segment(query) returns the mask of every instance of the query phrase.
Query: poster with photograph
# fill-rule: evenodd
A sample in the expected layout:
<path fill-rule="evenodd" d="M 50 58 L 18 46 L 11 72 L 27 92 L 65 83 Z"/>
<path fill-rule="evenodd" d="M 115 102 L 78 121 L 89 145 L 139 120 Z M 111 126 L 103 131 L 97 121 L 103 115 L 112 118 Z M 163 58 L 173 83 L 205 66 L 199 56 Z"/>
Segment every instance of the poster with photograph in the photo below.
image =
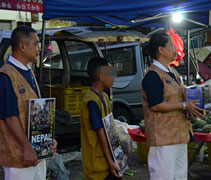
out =
<path fill-rule="evenodd" d="M 122 175 L 128 166 L 127 162 L 127 158 L 124 153 L 120 143 L 120 140 L 118 134 L 116 130 L 116 128 L 113 115 L 112 113 L 102 119 L 106 134 L 109 144 L 112 154 L 114 160 L 117 165 L 119 166 L 120 170 L 119 175 Z"/>
<path fill-rule="evenodd" d="M 37 154 L 39 160 L 40 159 L 44 159 L 48 158 L 53 157 L 53 150 L 52 152 L 51 147 L 53 144 L 54 133 L 55 127 L 55 98 L 41 98 L 39 99 L 30 99 L 29 102 L 29 111 L 28 132 L 28 138 Z"/>

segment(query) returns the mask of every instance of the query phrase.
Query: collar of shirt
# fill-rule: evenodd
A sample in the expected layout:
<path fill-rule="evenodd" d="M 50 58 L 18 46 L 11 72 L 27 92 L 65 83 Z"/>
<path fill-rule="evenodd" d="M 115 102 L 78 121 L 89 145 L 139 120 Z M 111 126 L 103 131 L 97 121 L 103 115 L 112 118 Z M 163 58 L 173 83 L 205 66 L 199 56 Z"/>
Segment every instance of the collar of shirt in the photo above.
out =
<path fill-rule="evenodd" d="M 97 92 L 92 88 L 90 89 L 97 94 L 100 98 L 104 99 L 103 94 L 101 94 Z"/>
<path fill-rule="evenodd" d="M 12 56 L 11 54 L 8 60 L 8 61 L 21 69 L 27 71 L 31 69 L 30 64 L 27 65 L 27 67 L 25 66 L 19 61 L 13 57 Z"/>
<path fill-rule="evenodd" d="M 154 59 L 153 60 L 153 64 L 162 70 L 168 73 L 173 71 L 171 69 L 169 65 L 167 69 L 165 66 L 164 66 L 158 61 Z"/>

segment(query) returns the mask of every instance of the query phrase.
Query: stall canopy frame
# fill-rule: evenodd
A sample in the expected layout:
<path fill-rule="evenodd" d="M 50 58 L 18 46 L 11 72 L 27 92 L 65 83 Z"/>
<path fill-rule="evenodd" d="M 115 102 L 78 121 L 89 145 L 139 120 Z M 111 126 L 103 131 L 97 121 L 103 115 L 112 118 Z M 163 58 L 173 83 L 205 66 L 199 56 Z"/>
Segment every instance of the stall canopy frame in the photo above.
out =
<path fill-rule="evenodd" d="M 118 29 L 123 27 L 130 28 L 135 26 L 150 27 L 163 27 L 167 26 L 166 19 L 170 17 L 173 12 L 181 12 L 185 17 L 186 23 L 182 24 L 182 27 L 188 30 L 198 27 L 202 27 L 209 28 L 211 24 L 211 0 L 185 0 L 181 1 L 175 0 L 150 0 L 146 1 L 142 0 L 114 0 L 100 0 L 102 1 L 94 0 L 50 0 L 43 0 L 43 11 L 42 46 L 41 59 L 43 56 L 44 45 L 45 29 L 45 20 L 56 19 L 71 20 L 71 21 L 101 24 L 110 24 Z M 40 70 L 39 85 L 41 82 L 42 66 L 41 65 Z M 1 7 L 4 1 L 0 0 L 0 9 L 6 9 Z M 8 2 L 14 3 L 14 0 L 4 0 Z M 187 39 L 191 38 L 188 35 Z M 189 71 L 188 73 L 188 80 L 189 78 Z M 28 11 L 27 9 L 24 11 Z M 186 34 L 190 34 L 189 32 Z"/>

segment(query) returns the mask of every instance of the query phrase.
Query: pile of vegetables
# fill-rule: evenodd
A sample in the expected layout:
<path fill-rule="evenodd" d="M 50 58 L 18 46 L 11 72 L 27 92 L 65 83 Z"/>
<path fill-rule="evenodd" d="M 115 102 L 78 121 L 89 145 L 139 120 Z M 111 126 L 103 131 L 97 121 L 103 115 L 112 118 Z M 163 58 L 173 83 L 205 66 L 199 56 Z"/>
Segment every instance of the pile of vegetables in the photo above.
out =
<path fill-rule="evenodd" d="M 209 114 L 207 115 L 202 118 L 193 118 L 191 119 L 192 127 L 194 132 L 205 133 L 211 133 L 211 114 Z M 140 129 L 142 133 L 145 133 L 145 125 L 144 120 L 141 120 L 140 124 L 139 122 Z"/>
<path fill-rule="evenodd" d="M 141 120 L 140 124 L 139 122 L 140 129 L 142 133 L 145 133 L 145 124 L 144 120 Z"/>
<path fill-rule="evenodd" d="M 209 114 L 207 115 L 202 118 L 193 118 L 191 119 L 192 127 L 194 132 L 207 133 L 211 133 L 211 114 Z"/>

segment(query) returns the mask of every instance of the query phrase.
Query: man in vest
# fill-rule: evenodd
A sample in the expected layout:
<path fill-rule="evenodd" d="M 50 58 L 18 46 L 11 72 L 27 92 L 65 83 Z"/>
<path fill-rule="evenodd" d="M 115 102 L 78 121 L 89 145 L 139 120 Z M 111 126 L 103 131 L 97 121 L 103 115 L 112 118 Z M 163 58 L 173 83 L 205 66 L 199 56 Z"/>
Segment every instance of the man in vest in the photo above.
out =
<path fill-rule="evenodd" d="M 142 100 L 144 113 L 145 129 L 147 139 L 147 143 L 149 147 L 148 159 L 148 163 L 150 174 L 150 180 L 187 180 L 187 144 L 192 136 L 192 132 L 190 120 L 187 119 L 187 113 L 194 117 L 202 117 L 199 111 L 202 110 L 194 104 L 199 101 L 186 101 L 185 94 L 185 90 L 179 78 L 177 71 L 173 68 L 169 67 L 168 64 L 176 58 L 176 52 L 171 39 L 166 33 L 158 33 L 151 36 L 149 48 L 150 56 L 154 59 L 153 62 L 145 76 L 142 83 L 143 87 L 143 91 Z"/>
<path fill-rule="evenodd" d="M 0 165 L 2 165 L 5 173 L 5 180 L 46 180 L 46 169 L 45 160 L 38 161 L 36 153 L 27 138 L 28 116 L 28 99 L 40 98 L 40 91 L 33 73 L 30 68 L 29 63 L 35 62 L 40 52 L 39 40 L 35 30 L 29 27 L 23 26 L 19 26 L 12 32 L 11 39 L 12 54 L 9 58 L 7 63 L 0 70 L 0 97 L 1 101 L 0 106 Z M 56 142 L 54 142 L 53 150 L 55 150 L 56 146 Z"/>

